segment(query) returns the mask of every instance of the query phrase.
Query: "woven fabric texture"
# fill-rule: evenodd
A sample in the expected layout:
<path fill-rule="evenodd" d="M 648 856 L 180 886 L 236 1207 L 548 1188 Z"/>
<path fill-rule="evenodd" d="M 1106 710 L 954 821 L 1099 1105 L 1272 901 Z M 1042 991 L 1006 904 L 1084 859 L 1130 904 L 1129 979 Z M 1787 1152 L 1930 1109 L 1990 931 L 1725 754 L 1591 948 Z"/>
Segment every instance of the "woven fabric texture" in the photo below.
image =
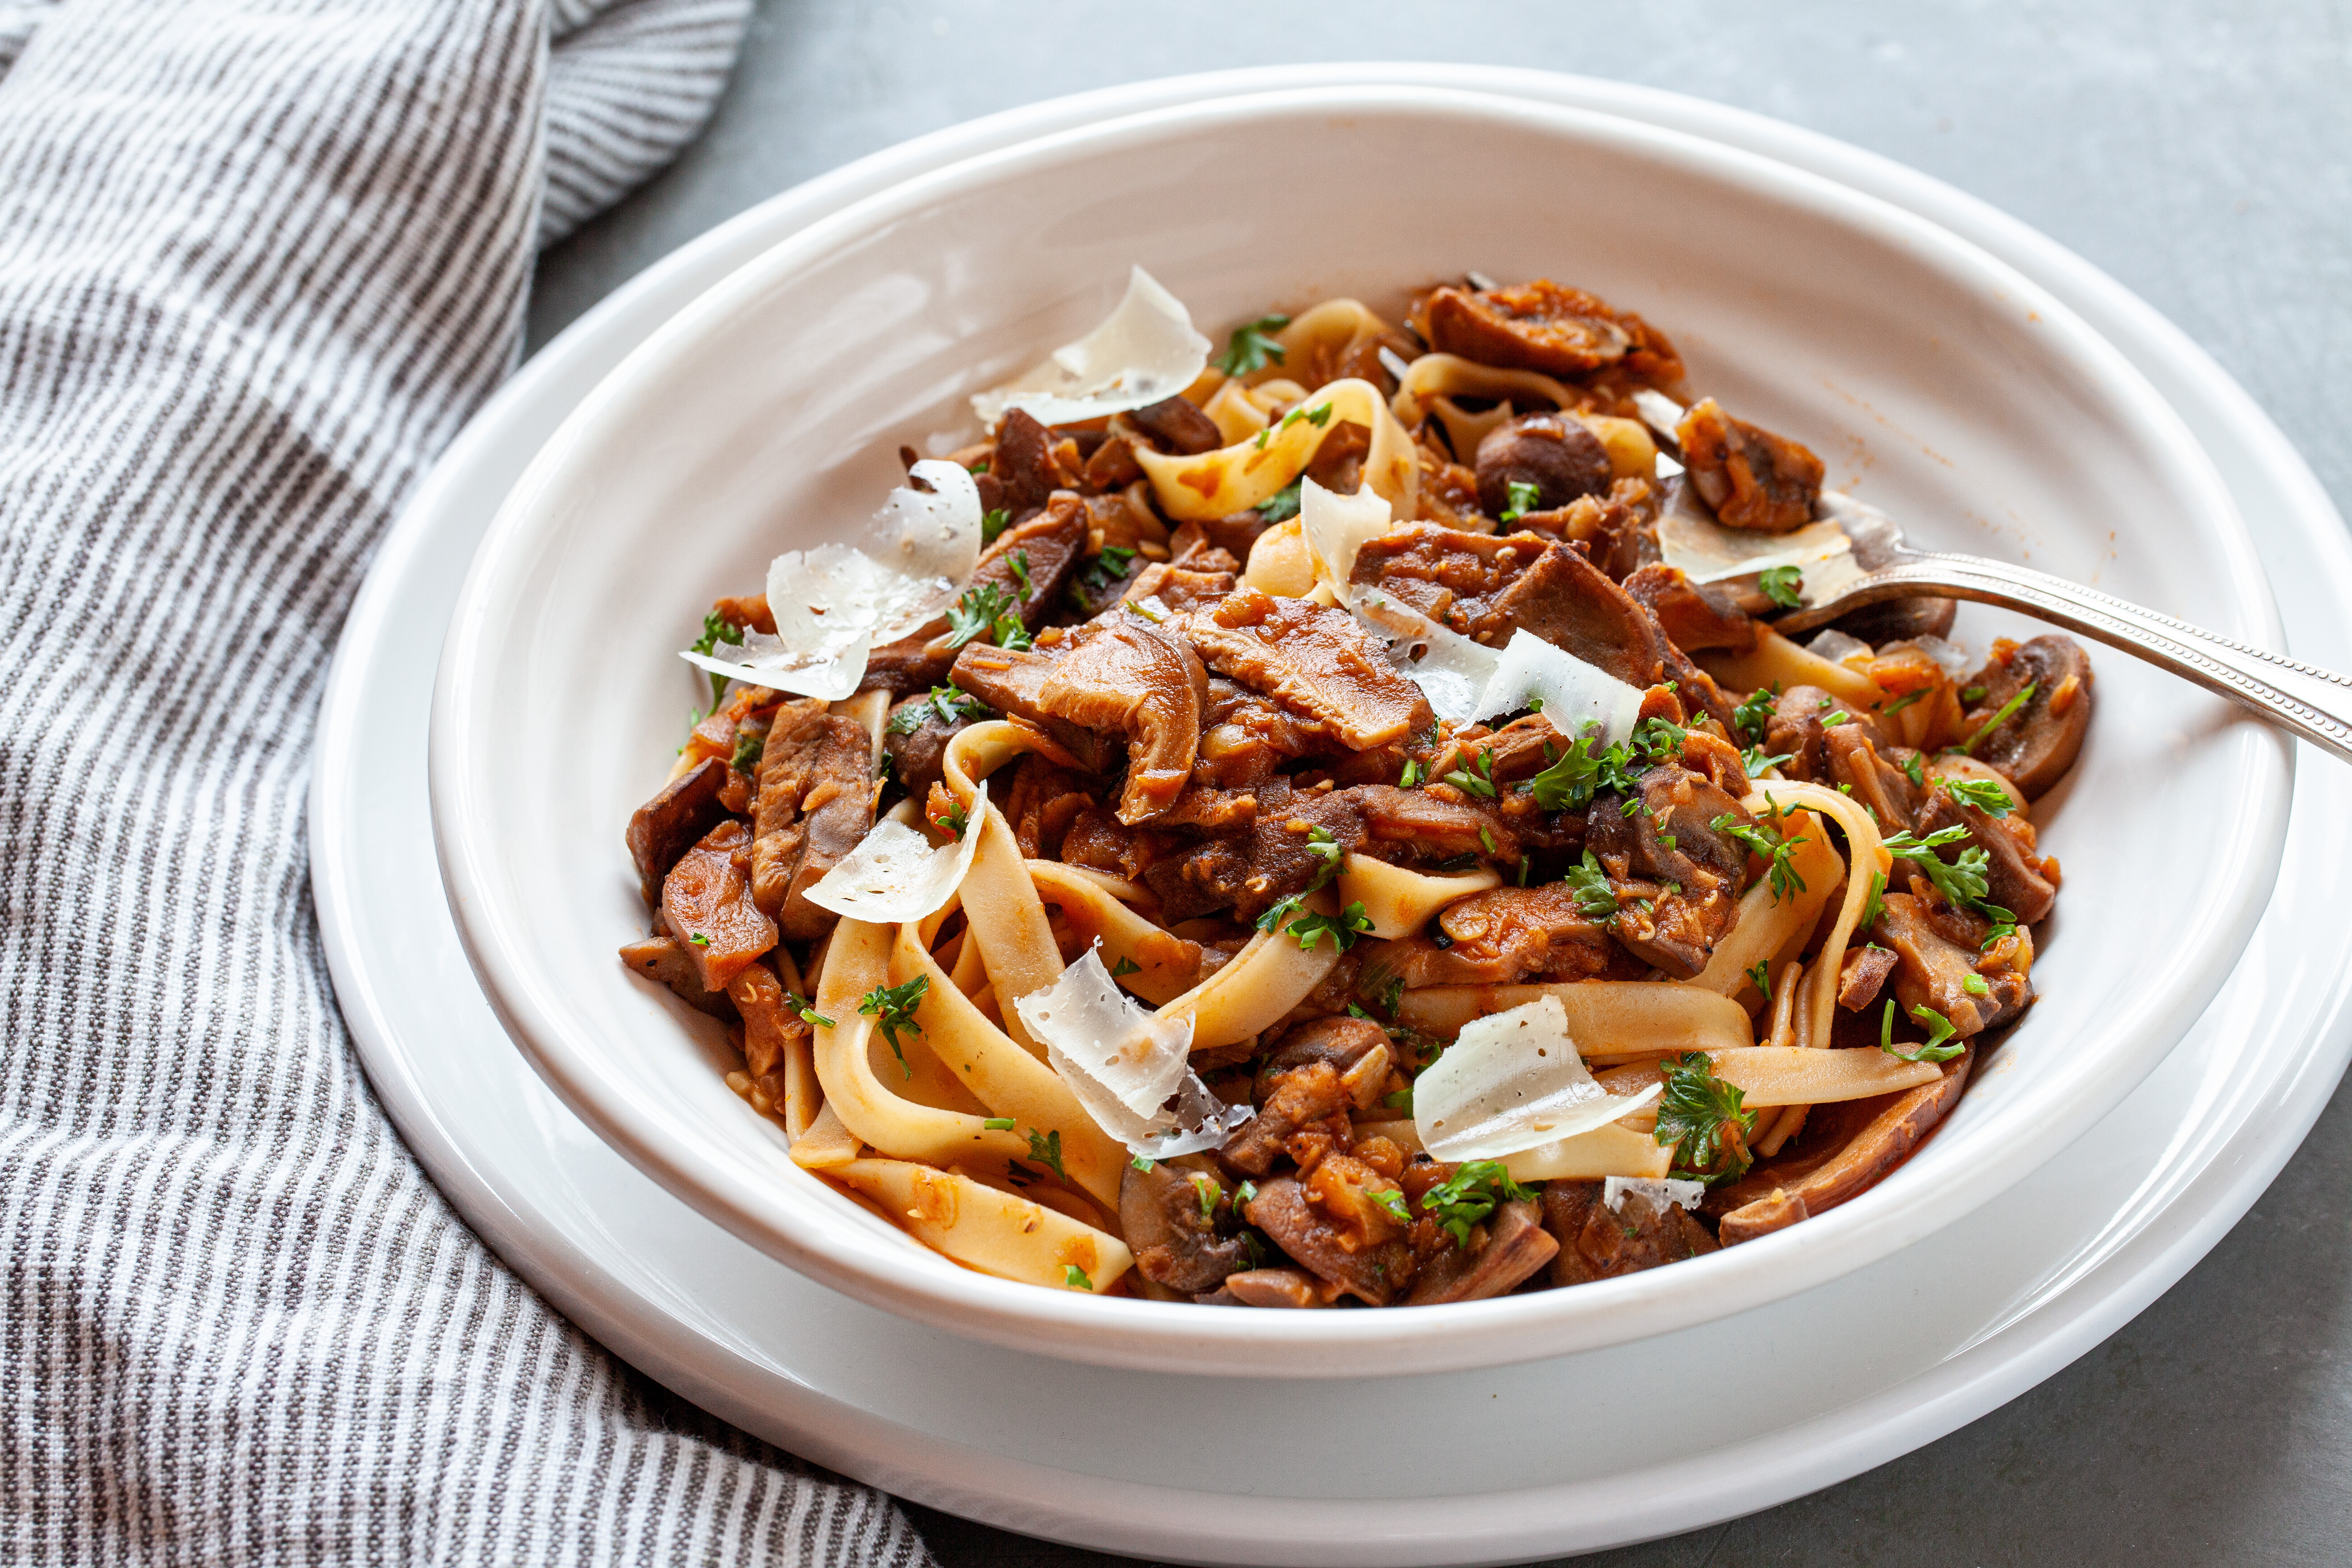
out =
<path fill-rule="evenodd" d="M 76 0 L 0 6 L 0 1560 L 11 1563 L 926 1563 L 927 1552 L 889 1500 L 797 1463 L 679 1403 L 587 1342 L 490 1256 L 422 1175 L 368 1090 L 337 1014 L 309 899 L 301 812 L 319 696 L 336 635 L 374 542 L 426 467 L 514 362 L 543 203 L 560 231 L 653 170 L 699 126 L 723 82 L 745 5 L 710 0 L 544 6 L 523 0 Z"/>

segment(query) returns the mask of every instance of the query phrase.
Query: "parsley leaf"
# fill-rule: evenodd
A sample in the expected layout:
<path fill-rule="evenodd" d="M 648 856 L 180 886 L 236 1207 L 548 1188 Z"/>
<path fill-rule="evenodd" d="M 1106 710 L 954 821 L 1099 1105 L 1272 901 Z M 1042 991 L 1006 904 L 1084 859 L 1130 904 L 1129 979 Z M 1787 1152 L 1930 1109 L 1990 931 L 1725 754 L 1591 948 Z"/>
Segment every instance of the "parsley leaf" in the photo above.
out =
<path fill-rule="evenodd" d="M 1875 925 L 1883 910 L 1883 895 L 1886 886 L 1886 879 L 1884 873 L 1874 871 L 1870 892 L 1861 917 L 1858 929 L 1867 931 Z"/>
<path fill-rule="evenodd" d="M 1974 806 L 1997 818 L 2004 817 L 2013 810 L 2014 805 L 2006 789 L 1996 780 L 1945 776 L 1938 780 L 1940 787 L 1955 802 Z"/>
<path fill-rule="evenodd" d="M 1708 826 L 1738 841 L 1766 858 L 1774 904 L 1806 889 L 1806 884 L 1790 861 L 1795 847 L 1809 840 L 1802 835 L 1789 838 L 1768 826 L 1742 822 L 1737 813 L 1727 812 L 1711 820 Z"/>
<path fill-rule="evenodd" d="M 1568 868 L 1561 879 L 1587 919 L 1605 922 L 1619 911 L 1616 899 L 1606 876 L 1591 850 L 1583 851 L 1581 864 Z"/>
<path fill-rule="evenodd" d="M 1746 1172 L 1752 1160 L 1746 1142 L 1755 1125 L 1755 1113 L 1743 1110 L 1744 1091 L 1715 1075 L 1710 1057 L 1695 1052 L 1662 1060 L 1662 1090 L 1654 1136 L 1657 1143 L 1674 1148 L 1672 1175 L 1715 1184 L 1734 1180 Z"/>
<path fill-rule="evenodd" d="M 1748 747 L 1742 754 L 1743 771 L 1753 780 L 1768 769 L 1793 761 L 1794 753 L 1767 754 L 1761 745 Z"/>
<path fill-rule="evenodd" d="M 1129 957 L 1123 955 L 1118 959 L 1111 972 L 1113 978 L 1118 978 L 1141 972 L 1141 966 Z"/>
<path fill-rule="evenodd" d="M 757 768 L 763 754 L 765 736 L 756 726 L 738 725 L 730 765 L 737 772 L 749 774 Z"/>
<path fill-rule="evenodd" d="M 1941 1063 L 1963 1054 L 1965 1044 L 1946 1044 L 1957 1032 L 1945 1016 L 1923 1005 L 1908 1008 L 1910 1017 L 1930 1030 L 1930 1039 L 1916 1046 L 1895 1044 L 1892 1038 L 1896 1003 L 1889 998 L 1883 1012 L 1880 1048 L 1885 1053 L 1906 1061 Z"/>
<path fill-rule="evenodd" d="M 898 986 L 877 986 L 862 999 L 858 1007 L 859 1014 L 874 1017 L 908 1079 L 913 1075 L 900 1045 L 898 1031 L 904 1027 L 920 1035 L 923 1031 L 913 1016 L 929 984 L 928 975 L 919 975 Z"/>
<path fill-rule="evenodd" d="M 1400 1225 L 1410 1225 L 1412 1217 L 1402 1191 L 1393 1188 L 1380 1188 L 1367 1187 L 1362 1189 L 1363 1194 Z"/>
<path fill-rule="evenodd" d="M 1296 479 L 1256 508 L 1262 521 L 1268 525 L 1277 524 L 1297 516 L 1300 509 L 1302 497 L 1301 481 Z"/>
<path fill-rule="evenodd" d="M 1288 896 L 1268 907 L 1255 921 L 1255 929 L 1261 931 L 1273 932 L 1282 929 L 1283 923 L 1304 906 L 1306 894 L 1303 892 Z"/>
<path fill-rule="evenodd" d="M 1914 704 L 1927 695 L 1931 688 L 1922 688 L 1902 695 L 1880 709 L 1881 716 L 1891 716 Z"/>
<path fill-rule="evenodd" d="M 1433 1217 L 1451 1235 L 1458 1247 L 1468 1247 L 1473 1226 L 1485 1221 L 1502 1201 L 1533 1201 L 1537 1194 L 1514 1181 L 1500 1160 L 1482 1160 L 1465 1163 L 1449 1179 L 1426 1192 L 1420 1202 L 1421 1212 Z"/>
<path fill-rule="evenodd" d="M 1023 622 L 1018 601 L 994 583 L 982 583 L 967 589 L 948 613 L 950 633 L 947 647 L 958 649 L 987 632 L 998 647 L 1024 651 L 1034 646 Z"/>
<path fill-rule="evenodd" d="M 1634 759 L 1624 742 L 1600 748 L 1598 722 L 1587 722 L 1583 734 L 1570 742 L 1563 755 L 1534 777 L 1528 784 L 1538 807 L 1549 811 L 1578 809 L 1588 805 L 1598 793 L 1612 793 L 1633 797 L 1639 787 L 1632 769 Z"/>
<path fill-rule="evenodd" d="M 1230 335 L 1227 348 L 1212 362 L 1215 367 L 1228 376 L 1245 375 L 1262 368 L 1269 363 L 1283 363 L 1286 357 L 1286 348 L 1270 335 L 1291 323 L 1286 314 L 1270 313 L 1235 328 Z"/>
<path fill-rule="evenodd" d="M 929 716 L 936 715 L 942 725 L 951 727 L 961 720 L 988 718 L 993 711 L 984 701 L 953 686 L 937 686 L 930 688 L 926 698 L 908 703 L 890 719 L 887 727 L 892 733 L 909 734 L 919 729 Z"/>
<path fill-rule="evenodd" d="M 1013 1131 L 1017 1123 L 1013 1118 L 998 1117 L 983 1119 L 983 1129 L 991 1131 Z"/>
<path fill-rule="evenodd" d="M 1058 1129 L 1042 1136 L 1034 1127 L 1028 1133 L 1031 1151 L 1029 1157 L 1033 1162 L 1045 1165 L 1058 1178 L 1068 1180 L 1064 1167 L 1061 1137 Z"/>
<path fill-rule="evenodd" d="M 982 519 L 982 547 L 993 543 L 1011 524 L 1012 515 L 1009 509 L 998 508 L 986 510 Z"/>
<path fill-rule="evenodd" d="M 1327 934 L 1332 939 L 1337 952 L 1344 953 L 1363 935 L 1371 931 L 1372 924 L 1362 901 L 1349 902 L 1340 915 L 1334 917 L 1310 913 L 1300 918 L 1288 928 L 1287 934 L 1294 936 L 1302 951 L 1312 951 L 1319 940 Z"/>
<path fill-rule="evenodd" d="M 1065 1285 L 1069 1288 L 1092 1292 L 1094 1289 L 1090 1279 L 1083 1269 L 1075 1264 L 1065 1265 Z"/>
<path fill-rule="evenodd" d="M 1526 513 L 1538 510 L 1541 492 L 1537 485 L 1521 481 L 1507 481 L 1507 503 L 1499 519 L 1502 523 L 1511 523 Z"/>
<path fill-rule="evenodd" d="M 1475 753 L 1472 765 L 1477 771 L 1474 772 L 1457 769 L 1444 775 L 1442 782 L 1451 784 L 1466 794 L 1479 798 L 1493 799 L 1496 797 L 1496 788 L 1492 780 L 1493 757 L 1491 750 L 1483 750 Z"/>
<path fill-rule="evenodd" d="M 816 1013 L 811 1001 L 793 993 L 786 992 L 785 998 L 787 1005 L 795 1011 L 801 1019 L 814 1026 L 830 1029 L 835 1026 L 834 1020 Z"/>
<path fill-rule="evenodd" d="M 1223 1196 L 1222 1185 L 1213 1177 L 1196 1173 L 1190 1178 L 1194 1188 L 1201 1218 L 1204 1224 L 1213 1222 L 1215 1208 Z"/>
<path fill-rule="evenodd" d="M 1800 567 L 1790 564 L 1783 564 L 1764 569 L 1759 575 L 1759 588 L 1765 597 L 1772 603 L 1789 608 L 1797 608 L 1802 605 L 1801 591 L 1802 576 Z"/>
<path fill-rule="evenodd" d="M 1080 567 L 1077 575 L 1079 582 L 1088 589 L 1097 592 L 1105 591 L 1125 579 L 1138 552 L 1133 547 L 1106 545 L 1098 553 L 1087 559 Z"/>
<path fill-rule="evenodd" d="M 1734 710 L 1734 718 L 1738 730 L 1759 747 L 1765 741 L 1767 729 L 1775 710 L 1780 691 L 1778 682 L 1753 690 Z"/>
<path fill-rule="evenodd" d="M 1969 837 L 1968 828 L 1955 825 L 1921 837 L 1906 832 L 1893 835 L 1882 841 L 1891 856 L 1912 861 L 1925 874 L 1933 887 L 1948 901 L 1965 907 L 1979 906 L 1988 892 L 1989 853 L 1979 847 L 1961 850 L 1951 863 L 1945 862 L 1935 850 Z"/>
<path fill-rule="evenodd" d="M 1754 984 L 1768 1004 L 1772 1000 L 1772 982 L 1767 961 L 1760 960 L 1745 972 L 1750 983 Z"/>
<path fill-rule="evenodd" d="M 1904 759 L 1902 765 L 1906 775 L 1915 787 L 1925 787 L 1923 754 L 1914 751 L 1910 755 Z"/>
<path fill-rule="evenodd" d="M 1255 443 L 1256 449 L 1263 450 L 1273 437 L 1287 429 L 1303 419 L 1319 428 L 1328 423 L 1332 414 L 1332 405 L 1327 403 L 1309 409 L 1296 406 L 1277 423 L 1258 433 Z"/>
<path fill-rule="evenodd" d="M 702 633 L 691 646 L 691 651 L 708 657 L 714 656 L 719 646 L 740 647 L 744 641 L 740 631 L 714 610 L 705 615 Z M 711 684 L 712 704 L 714 710 L 722 697 L 730 678 L 714 672 L 707 672 Z"/>

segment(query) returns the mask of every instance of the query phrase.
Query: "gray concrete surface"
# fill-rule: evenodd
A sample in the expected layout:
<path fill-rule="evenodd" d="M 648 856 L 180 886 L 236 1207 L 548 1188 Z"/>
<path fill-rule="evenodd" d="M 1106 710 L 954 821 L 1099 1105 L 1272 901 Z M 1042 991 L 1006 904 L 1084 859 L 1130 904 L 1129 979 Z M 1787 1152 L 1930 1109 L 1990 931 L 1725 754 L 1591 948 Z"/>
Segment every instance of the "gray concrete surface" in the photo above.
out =
<path fill-rule="evenodd" d="M 1666 0 L 1606 6 L 1580 3 L 1125 5 L 1063 0 L 863 5 L 855 0 L 764 0 L 734 85 L 708 135 L 668 173 L 544 258 L 530 321 L 536 343 L 674 246 L 776 191 L 866 152 L 982 113 L 1069 91 L 1180 72 L 1289 61 L 1417 58 L 1544 66 L 1668 87 L 1780 117 L 1898 159 L 1997 204 L 2076 249 L 2168 313 L 2238 376 L 2301 446 L 2343 509 L 2352 502 L 2352 4 L 2035 3 L 1919 5 Z M 2352 1090 L 2340 1091 L 2284 1179 L 2196 1269 L 2142 1316 L 2042 1386 L 1953 1436 L 1826 1491 L 1710 1531 L 1582 1560 L 1598 1564 L 2141 1564 L 2352 1563 L 2352 1238 L 2341 1195 L 2352 1190 Z M 1112 1561 L 916 1510 L 923 1532 L 951 1568 L 1072 1565 Z"/>

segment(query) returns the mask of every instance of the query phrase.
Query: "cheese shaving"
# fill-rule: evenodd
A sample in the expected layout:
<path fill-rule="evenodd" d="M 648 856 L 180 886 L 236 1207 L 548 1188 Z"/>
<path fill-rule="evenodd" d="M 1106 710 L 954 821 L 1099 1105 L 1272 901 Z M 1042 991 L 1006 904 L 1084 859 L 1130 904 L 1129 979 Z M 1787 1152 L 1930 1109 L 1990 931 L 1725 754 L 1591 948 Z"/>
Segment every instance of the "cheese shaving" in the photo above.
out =
<path fill-rule="evenodd" d="M 953 843 L 935 847 L 923 832 L 890 817 L 876 824 L 856 847 L 807 891 L 808 901 L 839 915 L 877 923 L 905 923 L 921 921 L 942 908 L 960 888 L 974 859 L 987 807 L 985 779 L 977 783 L 962 832 Z"/>
<path fill-rule="evenodd" d="M 1162 1018 L 1121 991 L 1091 947 L 1054 985 L 1016 998 L 1014 1008 L 1033 1037 L 1046 1045 L 1048 1063 L 1099 1128 L 1138 1154 L 1156 1159 L 1219 1147 L 1254 1113 L 1248 1106 L 1225 1107 L 1188 1066 L 1194 1023 L 1189 1015 Z"/>
<path fill-rule="evenodd" d="M 1479 716 L 1478 704 L 1496 671 L 1496 653 L 1442 626 L 1372 586 L 1351 582 L 1355 562 L 1363 545 L 1398 528 L 1390 503 L 1367 485 L 1351 495 L 1339 495 L 1308 479 L 1302 480 L 1299 521 L 1318 582 L 1388 647 L 1391 660 L 1423 689 L 1436 717 L 1459 724 Z"/>
<path fill-rule="evenodd" d="M 784 552 L 770 563 L 765 589 L 776 633 L 746 632 L 740 651 L 728 659 L 688 650 L 680 656 L 704 670 L 741 681 L 836 701 L 857 690 L 872 647 L 904 636 L 935 618 L 952 603 L 979 561 L 982 527 L 979 493 L 971 475 L 959 464 L 931 458 L 915 464 L 909 473 L 932 486 L 929 492 L 896 488 L 873 519 L 876 553 L 839 542 Z"/>
<path fill-rule="evenodd" d="M 1058 349 L 1047 359 L 1013 381 L 971 397 L 971 406 L 984 426 L 992 428 L 1007 409 L 1018 406 L 1046 426 L 1063 425 L 1147 405 L 1181 394 L 1199 377 L 1207 362 L 1211 342 L 1193 328 L 1187 308 L 1139 265 L 1132 268 L 1128 289 L 1117 308 L 1089 335 Z"/>
<path fill-rule="evenodd" d="M 1603 1205 L 1613 1213 L 1622 1212 L 1624 1200 L 1631 1195 L 1654 1214 L 1664 1214 L 1669 1205 L 1678 1205 L 1687 1210 L 1696 1210 L 1707 1190 L 1702 1182 L 1669 1178 L 1624 1177 L 1613 1175 L 1605 1178 L 1602 1197 Z"/>
<path fill-rule="evenodd" d="M 1655 1083 L 1634 1096 L 1612 1096 L 1594 1080 L 1568 1034 L 1565 1012 L 1557 997 L 1548 994 L 1534 1002 L 1474 1020 L 1462 1029 L 1456 1040 L 1413 1084 L 1414 1122 L 1425 1150 L 1437 1160 L 1454 1162 L 1499 1157 L 1562 1140 L 1613 1121 L 1655 1100 L 1661 1089 Z"/>
<path fill-rule="evenodd" d="M 1630 737 L 1640 717 L 1643 692 L 1521 627 L 1503 651 L 1479 700 L 1475 717 L 1488 718 L 1540 704 L 1540 712 L 1564 737 L 1582 735 L 1588 724 L 1598 723 L 1604 746 Z"/>

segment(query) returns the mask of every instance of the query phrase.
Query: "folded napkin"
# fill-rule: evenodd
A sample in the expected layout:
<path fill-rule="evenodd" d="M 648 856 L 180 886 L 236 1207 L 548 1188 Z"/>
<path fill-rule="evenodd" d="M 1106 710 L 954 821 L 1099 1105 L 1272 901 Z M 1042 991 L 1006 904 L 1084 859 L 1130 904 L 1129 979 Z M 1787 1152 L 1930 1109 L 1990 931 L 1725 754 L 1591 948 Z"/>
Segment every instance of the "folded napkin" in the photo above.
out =
<path fill-rule="evenodd" d="M 726 1428 L 618 1363 L 535 1298 L 457 1219 L 404 1149 L 359 1071 L 336 1009 L 309 899 L 301 817 L 317 704 L 333 643 L 373 545 L 428 464 L 515 361 L 537 236 L 562 234 L 662 163 L 700 127 L 724 81 L 750 0 L 121 0 L 0 5 L 0 1560 L 15 1563 L 926 1563 L 929 1554 L 894 1505 Z"/>

